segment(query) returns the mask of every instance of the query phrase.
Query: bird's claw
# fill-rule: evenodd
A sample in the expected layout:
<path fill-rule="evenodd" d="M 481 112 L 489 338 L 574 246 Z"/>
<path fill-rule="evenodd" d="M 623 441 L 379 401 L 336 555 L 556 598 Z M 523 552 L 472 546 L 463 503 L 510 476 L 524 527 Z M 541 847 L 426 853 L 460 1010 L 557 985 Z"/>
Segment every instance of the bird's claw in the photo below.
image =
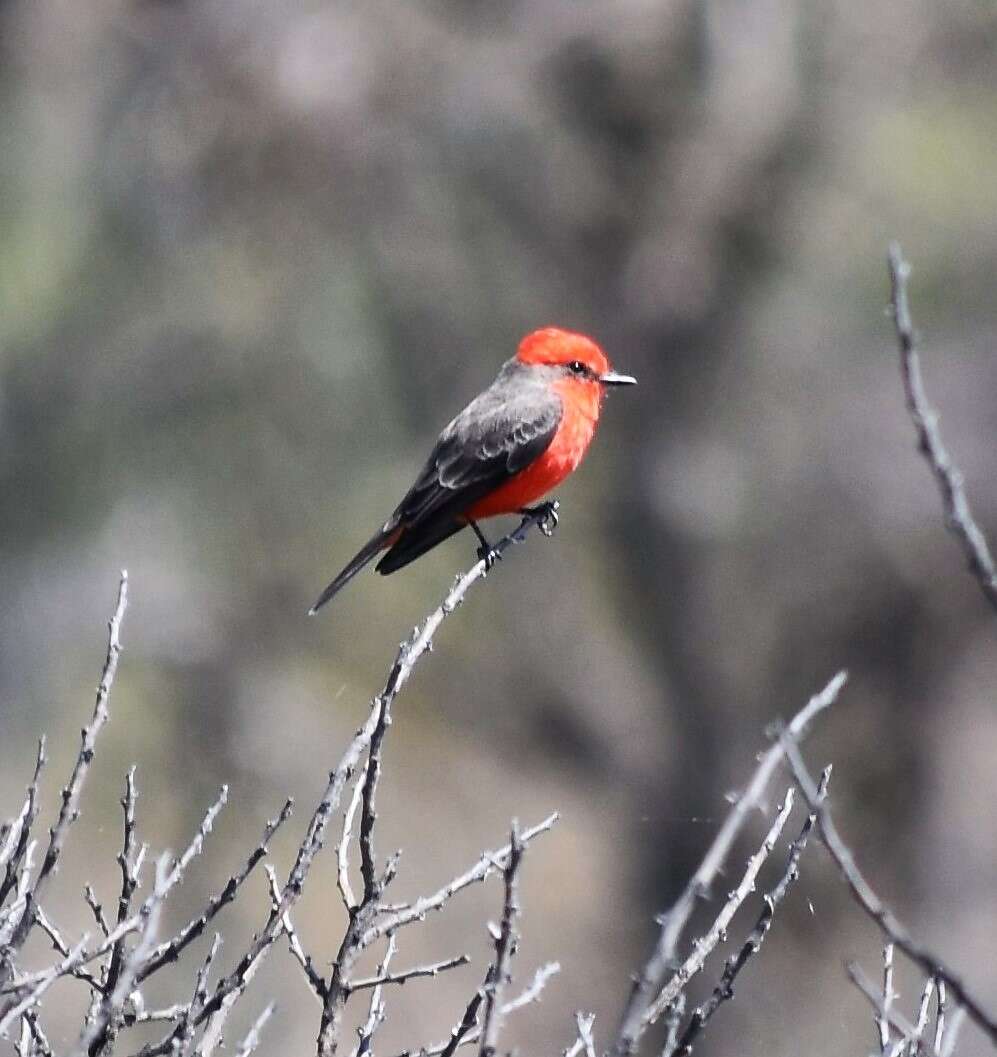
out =
<path fill-rule="evenodd" d="M 525 516 L 537 518 L 536 524 L 543 535 L 549 538 L 553 536 L 559 520 L 559 504 L 557 500 L 552 500 L 534 507 L 524 508 L 521 513 Z"/>
<path fill-rule="evenodd" d="M 502 553 L 493 547 L 482 545 L 477 550 L 476 555 L 479 560 L 485 562 L 485 573 L 491 571 L 495 564 L 502 559 Z"/>

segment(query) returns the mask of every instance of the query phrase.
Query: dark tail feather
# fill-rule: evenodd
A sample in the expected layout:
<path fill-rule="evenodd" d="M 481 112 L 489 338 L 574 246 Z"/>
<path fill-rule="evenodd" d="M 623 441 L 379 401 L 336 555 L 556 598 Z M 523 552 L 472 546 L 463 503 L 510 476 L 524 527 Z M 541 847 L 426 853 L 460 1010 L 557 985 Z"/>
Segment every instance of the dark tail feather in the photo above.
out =
<path fill-rule="evenodd" d="M 353 558 L 325 589 L 309 611 L 309 615 L 313 615 L 336 595 L 345 585 L 384 549 L 392 545 L 401 533 L 401 528 L 389 521 Z"/>
<path fill-rule="evenodd" d="M 383 575 L 388 575 L 402 568 L 465 527 L 467 523 L 447 517 L 436 522 L 409 529 L 395 540 L 390 540 L 390 548 L 375 568 Z"/>

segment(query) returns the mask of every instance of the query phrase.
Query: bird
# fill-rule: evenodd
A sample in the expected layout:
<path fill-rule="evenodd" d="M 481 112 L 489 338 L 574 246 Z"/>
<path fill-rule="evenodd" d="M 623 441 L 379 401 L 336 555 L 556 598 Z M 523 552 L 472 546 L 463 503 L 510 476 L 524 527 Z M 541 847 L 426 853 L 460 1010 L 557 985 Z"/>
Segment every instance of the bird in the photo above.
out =
<path fill-rule="evenodd" d="M 383 551 L 375 570 L 384 575 L 396 572 L 464 528 L 470 526 L 480 540 L 479 557 L 489 562 L 496 556 L 477 522 L 503 514 L 533 514 L 537 503 L 577 468 L 593 440 L 606 388 L 637 384 L 634 377 L 614 371 L 605 353 L 595 341 L 583 334 L 548 326 L 525 335 L 514 356 L 503 364 L 494 382 L 478 395 L 443 429 L 415 482 L 380 528 L 332 580 L 309 611 L 310 616 L 331 600 L 349 581 Z"/>

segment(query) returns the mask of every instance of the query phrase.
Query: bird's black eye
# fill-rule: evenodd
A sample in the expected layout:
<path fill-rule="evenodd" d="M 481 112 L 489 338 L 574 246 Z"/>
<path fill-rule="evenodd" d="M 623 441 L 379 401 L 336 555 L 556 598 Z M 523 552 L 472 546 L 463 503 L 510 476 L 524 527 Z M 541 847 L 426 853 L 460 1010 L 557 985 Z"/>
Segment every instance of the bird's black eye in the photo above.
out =
<path fill-rule="evenodd" d="M 580 361 L 576 360 L 570 362 L 568 365 L 568 369 L 573 373 L 577 375 L 585 375 L 588 371 L 587 365 Z"/>

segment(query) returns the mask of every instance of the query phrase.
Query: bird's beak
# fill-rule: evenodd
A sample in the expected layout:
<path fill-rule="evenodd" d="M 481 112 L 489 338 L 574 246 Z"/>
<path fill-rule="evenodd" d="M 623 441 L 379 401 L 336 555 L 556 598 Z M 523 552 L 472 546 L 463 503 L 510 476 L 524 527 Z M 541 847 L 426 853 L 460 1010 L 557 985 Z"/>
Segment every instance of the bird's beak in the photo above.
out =
<path fill-rule="evenodd" d="M 600 375 L 598 380 L 604 385 L 613 386 L 633 385 L 637 384 L 637 380 L 633 377 L 628 375 L 618 373 L 614 371 L 609 371 Z"/>

